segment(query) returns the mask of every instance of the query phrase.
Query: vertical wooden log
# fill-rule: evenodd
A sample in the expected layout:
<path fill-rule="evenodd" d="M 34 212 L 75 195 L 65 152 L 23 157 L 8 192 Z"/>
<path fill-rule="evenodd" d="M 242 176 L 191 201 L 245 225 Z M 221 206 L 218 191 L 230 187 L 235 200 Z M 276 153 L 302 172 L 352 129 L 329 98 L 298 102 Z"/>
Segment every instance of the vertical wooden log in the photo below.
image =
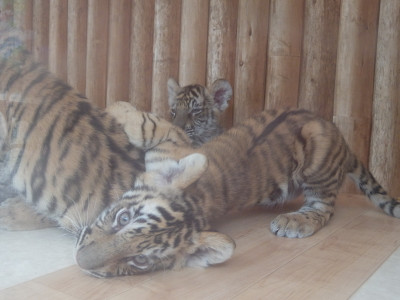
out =
<path fill-rule="evenodd" d="M 49 44 L 49 70 L 54 73 L 60 78 L 67 81 L 67 22 L 68 2 L 66 1 L 50 0 L 50 15 Z"/>
<path fill-rule="evenodd" d="M 5 23 L 11 25 L 13 25 L 14 19 L 14 6 L 12 1 L 10 0 L 0 0 L 0 22 Z"/>
<path fill-rule="evenodd" d="M 104 108 L 106 103 L 107 70 L 107 57 L 108 35 L 109 11 L 109 0 L 89 0 L 88 5 L 88 12 L 87 55 L 86 78 L 86 94 L 89 99 L 99 107 Z"/>
<path fill-rule="evenodd" d="M 400 1 L 394 0 L 381 0 L 378 33 L 377 54 L 375 80 L 375 86 L 373 106 L 373 124 L 371 142 L 370 169 L 376 178 L 393 196 L 400 196 L 400 187 L 399 183 L 400 173 L 400 87 L 400 30 Z"/>
<path fill-rule="evenodd" d="M 86 94 L 86 66 L 87 44 L 87 28 L 88 6 L 88 0 L 68 0 L 68 41 L 67 54 L 68 82 L 82 94 Z"/>
<path fill-rule="evenodd" d="M 110 17 L 108 51 L 108 59 L 107 94 L 106 106 L 116 101 L 129 101 L 129 65 L 128 65 L 130 53 L 130 28 L 131 6 L 131 0 L 120 0 L 118 1 L 110 1 Z"/>
<path fill-rule="evenodd" d="M 152 105 L 152 111 L 162 117 L 169 117 L 169 112 L 167 86 L 167 81 L 169 77 L 178 78 L 179 68 L 180 31 L 181 1 L 179 0 L 168 1 L 156 0 L 155 7 L 154 47 L 153 72 Z"/>
<path fill-rule="evenodd" d="M 13 20 L 13 16 L 14 8 L 13 1 L 15 0 L 0 0 L 0 11 L 1 21 L 10 21 L 12 24 Z M 5 20 L 6 19 L 8 20 Z"/>
<path fill-rule="evenodd" d="M 340 0 L 322 0 L 318 1 L 310 0 L 306 0 L 305 5 L 305 14 L 304 35 L 302 51 L 303 54 L 300 75 L 301 74 L 299 97 L 299 106 L 314 111 L 326 119 L 332 120 L 333 112 L 333 105 L 335 81 L 337 44 L 339 24 L 340 4 Z"/>
<path fill-rule="evenodd" d="M 181 86 L 193 83 L 205 84 L 206 76 L 207 44 L 208 22 L 208 1 L 200 0 L 183 0 L 182 3 L 181 38 L 179 76 L 179 82 Z"/>
<path fill-rule="evenodd" d="M 144 111 L 151 111 L 152 84 L 153 64 L 153 46 L 154 24 L 154 20 L 155 0 L 149 0 L 145 1 L 139 0 L 135 0 L 132 2 L 131 37 L 130 70 L 130 83 L 129 92 L 130 102 L 138 109 Z"/>
<path fill-rule="evenodd" d="M 364 164 L 368 165 L 372 112 L 372 103 L 373 95 L 377 29 L 379 6 L 379 0 L 364 1 L 360 0 L 342 0 L 338 46 L 334 108 L 334 121 L 343 134 L 350 147 L 361 160 Z M 357 190 L 352 182 L 350 185 L 346 185 L 343 190 L 347 192 L 356 192 Z"/>
<path fill-rule="evenodd" d="M 32 51 L 32 37 L 33 15 L 33 1 L 19 0 L 14 0 L 14 25 L 25 33 L 25 40 L 24 42 L 26 49 Z"/>
<path fill-rule="evenodd" d="M 239 0 L 237 44 L 235 86 L 234 91 L 235 97 L 234 122 L 240 121 L 255 113 L 263 110 L 265 97 L 266 59 L 268 33 L 269 5 L 269 1 L 263 0 Z"/>
<path fill-rule="evenodd" d="M 33 5 L 33 34 L 32 51 L 33 55 L 36 60 L 48 65 L 48 58 L 49 36 L 49 0 L 34 0 Z"/>
<path fill-rule="evenodd" d="M 235 73 L 236 37 L 237 24 L 238 4 L 238 0 L 211 0 L 210 3 L 209 29 L 208 42 L 207 67 L 207 86 L 211 86 L 214 81 L 221 78 L 227 79 L 232 86 L 234 83 Z M 225 128 L 231 127 L 233 123 L 233 115 L 234 99 L 231 100 L 227 109 L 221 116 L 221 125 Z"/>
<path fill-rule="evenodd" d="M 303 27 L 304 0 L 293 1 L 289 0 L 271 0 L 270 11 L 270 19 L 268 57 L 268 64 L 266 86 L 266 90 L 265 109 L 274 109 L 280 107 L 297 107 L 300 70 L 300 63 Z"/>

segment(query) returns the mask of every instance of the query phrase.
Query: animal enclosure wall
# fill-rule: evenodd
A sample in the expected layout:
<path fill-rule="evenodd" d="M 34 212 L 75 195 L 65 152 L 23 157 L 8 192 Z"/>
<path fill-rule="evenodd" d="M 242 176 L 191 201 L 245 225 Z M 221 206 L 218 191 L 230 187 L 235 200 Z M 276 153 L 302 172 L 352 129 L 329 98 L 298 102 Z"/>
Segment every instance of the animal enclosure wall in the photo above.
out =
<path fill-rule="evenodd" d="M 49 69 L 59 75 L 100 107 L 104 107 L 116 100 L 128 100 L 141 110 L 152 111 L 161 116 L 168 117 L 166 81 L 170 77 L 177 78 L 182 86 L 191 83 L 210 84 L 218 78 L 226 78 L 233 86 L 234 96 L 222 122 L 227 127 L 263 109 L 291 106 L 309 109 L 336 123 L 355 152 L 369 167 L 385 188 L 395 195 L 400 195 L 400 29 L 400 1 L 395 0 L 147 0 L 0 0 L 2 11 L 9 13 L 15 25 L 31 35 L 27 45 L 37 59 L 48 65 Z"/>

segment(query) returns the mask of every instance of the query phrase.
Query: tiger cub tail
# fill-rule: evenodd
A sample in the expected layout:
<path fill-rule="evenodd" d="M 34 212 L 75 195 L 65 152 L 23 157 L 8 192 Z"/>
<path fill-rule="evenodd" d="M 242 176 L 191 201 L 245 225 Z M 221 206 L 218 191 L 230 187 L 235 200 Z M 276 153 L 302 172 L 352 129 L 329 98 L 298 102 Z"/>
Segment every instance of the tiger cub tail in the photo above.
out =
<path fill-rule="evenodd" d="M 362 162 L 358 160 L 354 154 L 353 154 L 351 158 L 352 161 L 350 170 L 349 171 L 349 175 L 355 182 L 358 186 L 361 191 L 371 200 L 373 204 L 383 210 L 387 214 L 396 218 L 400 218 L 400 201 L 390 196 L 380 184 L 376 180 L 367 168 L 363 164 Z"/>

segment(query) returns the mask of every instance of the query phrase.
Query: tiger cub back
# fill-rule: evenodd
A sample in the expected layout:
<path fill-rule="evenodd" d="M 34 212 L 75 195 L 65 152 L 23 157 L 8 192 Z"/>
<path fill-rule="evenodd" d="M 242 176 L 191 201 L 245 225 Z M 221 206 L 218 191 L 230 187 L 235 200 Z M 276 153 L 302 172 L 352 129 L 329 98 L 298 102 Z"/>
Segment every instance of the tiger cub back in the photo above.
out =
<path fill-rule="evenodd" d="M 185 130 L 185 131 L 192 141 L 192 145 L 196 147 L 201 145 L 216 136 L 222 133 L 222 128 L 219 121 L 220 115 L 228 106 L 228 102 L 232 97 L 232 88 L 228 81 L 221 79 L 217 80 L 208 88 L 198 84 L 189 85 L 181 87 L 174 79 L 170 78 L 167 83 L 168 87 L 168 98 L 172 119 L 172 123 Z"/>

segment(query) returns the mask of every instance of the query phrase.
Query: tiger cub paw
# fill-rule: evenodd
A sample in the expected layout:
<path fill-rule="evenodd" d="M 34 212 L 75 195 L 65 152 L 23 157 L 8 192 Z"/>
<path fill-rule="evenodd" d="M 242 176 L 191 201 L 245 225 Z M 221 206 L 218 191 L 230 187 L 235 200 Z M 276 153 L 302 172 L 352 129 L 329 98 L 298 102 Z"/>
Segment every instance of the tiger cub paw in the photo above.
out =
<path fill-rule="evenodd" d="M 135 123 L 136 126 L 140 128 L 140 126 L 143 120 L 142 116 L 142 112 L 138 111 L 134 106 L 127 102 L 121 101 L 119 101 L 112 104 L 105 109 L 105 111 L 114 117 L 118 122 L 120 124 L 124 126 L 131 122 Z"/>
<path fill-rule="evenodd" d="M 105 111 L 113 116 L 117 121 L 117 122 L 123 126 L 125 132 L 128 136 L 130 143 L 140 148 L 143 144 L 142 128 L 143 118 L 143 113 L 137 110 L 134 106 L 127 102 L 120 101 L 114 103 L 108 107 L 107 107 Z"/>
<path fill-rule="evenodd" d="M 54 227 L 58 225 L 56 223 L 36 213 L 33 208 L 26 204 L 24 200 L 19 197 L 11 198 L 4 201 L 0 204 L 0 229 L 12 231 L 29 230 L 33 230 L 45 228 Z"/>
<path fill-rule="evenodd" d="M 294 213 L 289 213 L 280 215 L 275 218 L 271 223 L 270 228 L 272 232 L 276 235 L 280 237 L 297 238 L 302 238 L 310 236 L 320 229 L 322 226 L 322 224 L 314 219 L 310 218 L 306 215 L 296 212 L 292 212 Z"/>
<path fill-rule="evenodd" d="M 117 121 L 123 128 L 129 139 L 130 143 L 137 147 L 141 149 L 147 150 L 151 145 L 147 145 L 147 139 L 151 140 L 151 136 L 147 136 L 152 133 L 156 125 L 155 121 L 152 121 L 151 114 L 142 112 L 137 110 L 134 106 L 127 102 L 121 101 L 114 103 L 108 107 L 107 107 L 105 111 L 114 117 Z M 146 123 L 151 124 L 146 127 L 144 126 Z M 148 126 L 151 129 L 147 129 Z"/>

